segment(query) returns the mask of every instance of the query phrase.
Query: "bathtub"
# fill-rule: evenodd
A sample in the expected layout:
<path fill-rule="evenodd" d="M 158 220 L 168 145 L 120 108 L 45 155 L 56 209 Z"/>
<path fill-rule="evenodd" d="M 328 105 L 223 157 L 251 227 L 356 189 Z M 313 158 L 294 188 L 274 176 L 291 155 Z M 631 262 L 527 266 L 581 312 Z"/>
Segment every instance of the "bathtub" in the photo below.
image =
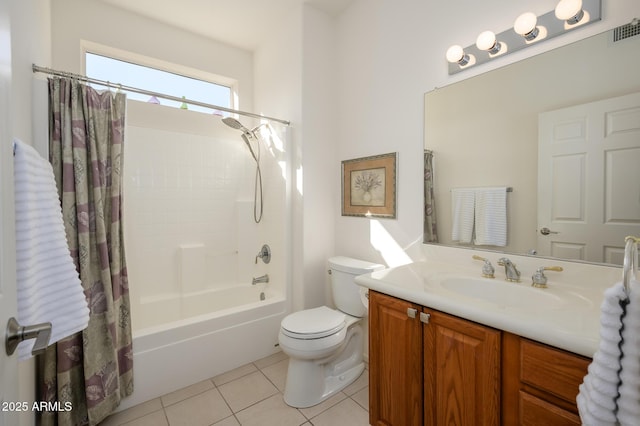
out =
<path fill-rule="evenodd" d="M 181 295 L 178 304 L 174 299 L 173 306 L 177 305 L 195 315 L 159 326 L 147 327 L 133 332 L 134 367 L 134 394 L 122 401 L 118 411 L 122 410 L 212 377 L 279 351 L 277 346 L 280 323 L 287 312 L 286 300 L 283 294 L 260 285 L 236 285 L 227 288 Z M 156 309 L 165 303 L 162 299 Z"/>

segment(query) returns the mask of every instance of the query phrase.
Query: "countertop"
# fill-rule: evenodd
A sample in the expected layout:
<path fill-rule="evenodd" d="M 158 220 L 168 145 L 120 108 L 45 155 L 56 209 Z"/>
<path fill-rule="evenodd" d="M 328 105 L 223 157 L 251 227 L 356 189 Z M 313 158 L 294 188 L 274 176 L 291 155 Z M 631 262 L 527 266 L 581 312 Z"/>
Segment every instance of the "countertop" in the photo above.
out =
<path fill-rule="evenodd" d="M 480 265 L 459 265 L 438 261 L 420 261 L 359 276 L 355 280 L 358 285 L 392 296 L 502 330 L 584 356 L 593 357 L 599 345 L 600 315 L 600 308 L 605 287 L 592 286 L 562 282 L 552 273 L 547 274 L 550 279 L 549 288 L 541 289 L 531 287 L 529 278 L 524 275 L 521 283 L 505 283 L 511 286 L 522 286 L 522 294 L 525 301 L 519 300 L 517 307 L 493 302 L 484 298 L 453 291 L 439 284 L 443 278 L 460 277 L 472 277 L 480 285 L 485 282 L 480 273 Z M 557 303 L 546 303 L 550 301 L 559 300 L 569 294 L 569 302 Z M 496 271 L 496 277 L 492 280 L 504 280 L 502 271 Z M 542 294 L 534 292 L 546 292 Z"/>

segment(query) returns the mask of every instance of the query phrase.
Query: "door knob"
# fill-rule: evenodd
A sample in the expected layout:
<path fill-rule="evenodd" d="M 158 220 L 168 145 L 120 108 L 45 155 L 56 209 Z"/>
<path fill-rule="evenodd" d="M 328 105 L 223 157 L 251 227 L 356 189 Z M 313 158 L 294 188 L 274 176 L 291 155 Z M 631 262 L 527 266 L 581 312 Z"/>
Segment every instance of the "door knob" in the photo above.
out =
<path fill-rule="evenodd" d="M 32 349 L 32 355 L 37 355 L 45 351 L 49 343 L 51 332 L 52 324 L 49 322 L 28 326 L 21 326 L 15 318 L 11 317 L 8 322 L 7 325 L 5 341 L 5 347 L 7 355 L 12 355 L 20 342 L 31 339 L 36 339 Z"/>
<path fill-rule="evenodd" d="M 544 227 L 540 229 L 540 233 L 545 236 L 551 234 L 559 234 L 559 232 L 552 231 L 548 228 L 546 227 Z"/>

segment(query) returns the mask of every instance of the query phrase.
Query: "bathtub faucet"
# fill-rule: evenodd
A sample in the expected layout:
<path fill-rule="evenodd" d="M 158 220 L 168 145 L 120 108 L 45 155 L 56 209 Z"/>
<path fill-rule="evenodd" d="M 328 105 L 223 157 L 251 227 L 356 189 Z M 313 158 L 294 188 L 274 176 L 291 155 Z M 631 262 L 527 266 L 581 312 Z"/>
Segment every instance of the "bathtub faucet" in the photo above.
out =
<path fill-rule="evenodd" d="M 252 285 L 255 285 L 259 283 L 269 283 L 269 276 L 270 275 L 266 274 L 265 275 L 258 277 L 252 279 Z"/>

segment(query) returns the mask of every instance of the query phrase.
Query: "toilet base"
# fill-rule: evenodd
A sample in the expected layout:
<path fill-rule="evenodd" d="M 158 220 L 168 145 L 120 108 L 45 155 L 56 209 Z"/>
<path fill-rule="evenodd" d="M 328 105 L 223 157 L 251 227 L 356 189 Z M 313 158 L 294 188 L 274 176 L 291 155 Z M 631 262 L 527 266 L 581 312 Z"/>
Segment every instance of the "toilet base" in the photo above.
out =
<path fill-rule="evenodd" d="M 334 354 L 325 359 L 313 360 L 290 358 L 284 395 L 284 401 L 289 405 L 296 408 L 304 408 L 319 404 L 333 395 L 340 391 L 360 377 L 365 368 L 363 360 L 363 332 L 359 324 L 355 324 L 348 330 L 344 345 Z"/>
<path fill-rule="evenodd" d="M 292 383 L 287 379 L 284 395 L 284 400 L 287 405 L 297 408 L 307 408 L 318 404 L 329 398 L 357 380 L 365 369 L 364 362 L 355 366 L 338 376 L 329 377 L 322 381 L 324 389 L 310 389 L 310 382 Z M 291 373 L 291 364 L 289 370 Z"/>

